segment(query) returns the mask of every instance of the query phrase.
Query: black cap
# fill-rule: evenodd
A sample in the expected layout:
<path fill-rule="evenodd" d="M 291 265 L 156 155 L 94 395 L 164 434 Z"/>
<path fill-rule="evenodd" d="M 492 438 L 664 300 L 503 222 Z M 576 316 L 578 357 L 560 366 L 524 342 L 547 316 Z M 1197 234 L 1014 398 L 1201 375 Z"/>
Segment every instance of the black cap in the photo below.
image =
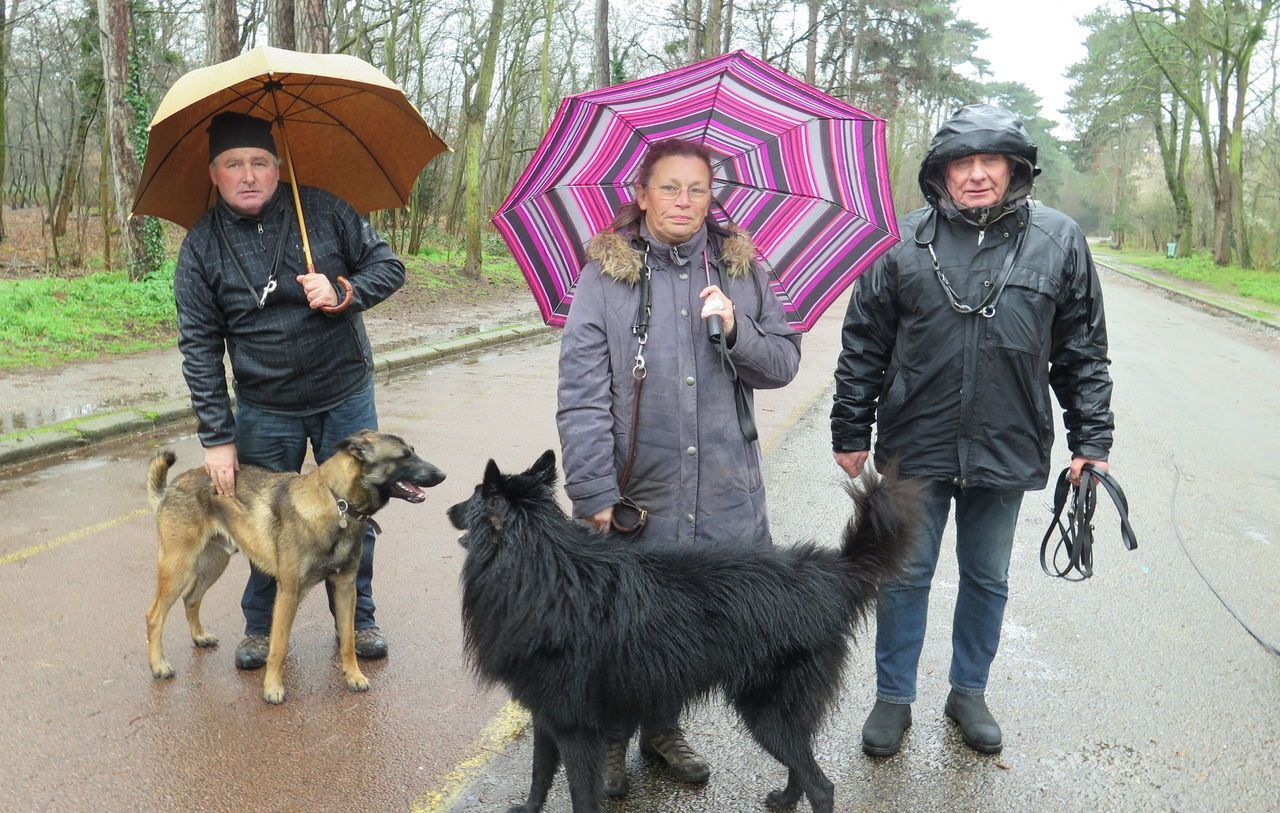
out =
<path fill-rule="evenodd" d="M 211 163 L 224 150 L 239 148 L 259 148 L 265 150 L 278 157 L 274 140 L 271 134 L 271 121 L 240 113 L 230 112 L 222 112 L 214 116 L 207 130 L 209 138 L 209 159 Z"/>

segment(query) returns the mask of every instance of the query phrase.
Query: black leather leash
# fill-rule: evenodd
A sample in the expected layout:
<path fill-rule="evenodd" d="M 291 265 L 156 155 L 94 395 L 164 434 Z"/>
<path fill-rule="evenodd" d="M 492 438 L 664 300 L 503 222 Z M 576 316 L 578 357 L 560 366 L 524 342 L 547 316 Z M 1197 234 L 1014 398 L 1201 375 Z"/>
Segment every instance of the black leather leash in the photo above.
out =
<path fill-rule="evenodd" d="M 1070 466 L 1063 470 L 1056 484 L 1054 500 L 1054 517 L 1042 541 L 1040 555 L 1042 570 L 1049 575 L 1071 581 L 1082 581 L 1093 576 L 1093 531 L 1092 520 L 1097 504 L 1097 486 L 1101 484 L 1114 503 L 1120 518 L 1122 542 L 1129 551 L 1137 549 L 1137 540 L 1128 519 L 1129 508 L 1126 497 L 1119 485 L 1110 475 L 1086 463 L 1081 470 L 1079 485 L 1070 482 Z M 1056 529 L 1060 535 L 1052 559 L 1052 570 L 1047 556 L 1048 544 Z M 1059 566 L 1060 552 L 1065 548 L 1067 561 L 1065 566 Z M 1064 507 L 1067 511 L 1066 523 L 1062 518 Z M 1068 509 L 1068 494 L 1071 499 Z"/>

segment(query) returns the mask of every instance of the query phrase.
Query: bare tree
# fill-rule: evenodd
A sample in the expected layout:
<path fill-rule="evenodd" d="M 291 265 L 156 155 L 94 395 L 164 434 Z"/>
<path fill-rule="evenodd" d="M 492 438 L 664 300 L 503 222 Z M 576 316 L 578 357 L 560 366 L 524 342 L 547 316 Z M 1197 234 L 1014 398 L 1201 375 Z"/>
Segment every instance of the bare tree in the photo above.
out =
<path fill-rule="evenodd" d="M 296 40 L 297 50 L 315 53 L 328 53 L 332 47 L 332 34 L 326 0 L 301 0 L 297 6 Z"/>
<path fill-rule="evenodd" d="M 610 77 L 609 18 L 609 0 L 596 0 L 592 78 L 595 87 L 604 87 L 611 84 Z"/>
<path fill-rule="evenodd" d="M 496 66 L 497 49 L 503 22 L 505 0 L 493 0 L 484 50 L 473 96 L 468 105 L 465 118 L 467 130 L 465 162 L 466 169 L 464 210 L 466 241 L 466 258 L 462 274 L 477 279 L 481 277 L 482 249 L 481 243 L 482 197 L 480 164 L 484 141 L 484 130 Z"/>
<path fill-rule="evenodd" d="M 134 9 L 131 0 L 99 0 L 98 6 L 108 135 L 117 218 L 124 240 L 126 266 L 131 279 L 140 279 L 158 268 L 163 250 L 154 223 L 147 225 L 144 218 L 131 215 L 133 195 L 139 181 L 140 171 L 133 135 L 140 125 L 138 113 L 128 97 L 137 93 L 139 60 L 132 38 L 134 27 Z"/>
<path fill-rule="evenodd" d="M 268 36 L 269 44 L 276 47 L 293 50 L 297 48 L 295 29 L 295 0 L 269 0 L 268 29 Z"/>
<path fill-rule="evenodd" d="M 205 0 L 204 7 L 206 22 L 207 50 L 207 62 L 214 63 L 231 59 L 239 53 L 240 43 L 235 0 Z"/>

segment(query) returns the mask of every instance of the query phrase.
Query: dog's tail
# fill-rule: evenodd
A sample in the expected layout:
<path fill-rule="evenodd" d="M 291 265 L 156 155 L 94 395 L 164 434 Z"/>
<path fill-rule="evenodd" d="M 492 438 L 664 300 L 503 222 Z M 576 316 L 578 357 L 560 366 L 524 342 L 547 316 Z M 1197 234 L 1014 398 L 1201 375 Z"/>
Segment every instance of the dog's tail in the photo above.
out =
<path fill-rule="evenodd" d="M 148 473 L 148 500 L 152 510 L 156 511 L 166 491 L 167 475 L 170 468 L 176 461 L 176 454 L 171 450 L 166 449 L 156 453 L 150 463 Z"/>
<path fill-rule="evenodd" d="M 883 583 L 899 574 L 912 546 L 917 543 L 921 514 L 921 486 L 919 482 L 897 477 L 896 466 L 889 466 L 884 473 L 876 474 L 868 469 L 858 478 L 849 482 L 846 488 L 854 503 L 855 511 L 845 530 L 842 549 L 844 555 L 851 564 L 859 582 L 873 591 Z"/>

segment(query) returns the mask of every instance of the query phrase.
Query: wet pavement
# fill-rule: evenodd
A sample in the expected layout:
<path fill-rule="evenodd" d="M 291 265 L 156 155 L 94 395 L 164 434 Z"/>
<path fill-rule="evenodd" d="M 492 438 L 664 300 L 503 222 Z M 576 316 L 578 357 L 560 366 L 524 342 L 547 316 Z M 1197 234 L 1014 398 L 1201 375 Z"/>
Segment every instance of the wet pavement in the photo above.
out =
<path fill-rule="evenodd" d="M 261 702 L 261 672 L 237 672 L 231 658 L 242 626 L 238 602 L 248 565 L 238 556 L 206 598 L 204 619 L 223 644 L 212 651 L 190 648 L 179 610 L 170 616 L 165 649 L 178 674 L 173 681 L 154 681 L 147 668 L 143 614 L 154 591 L 155 541 L 144 489 L 146 460 L 161 445 L 177 449 L 180 470 L 200 462 L 198 443 L 189 435 L 145 437 L 109 444 L 50 466 L 15 468 L 0 484 L 0 627 L 6 652 L 0 665 L 0 810 L 205 811 L 492 811 L 522 800 L 529 771 L 529 741 L 501 691 L 479 691 L 462 658 L 457 581 L 462 555 L 442 510 L 471 491 L 490 455 L 507 467 L 523 466 L 557 443 L 553 419 L 556 334 L 382 379 L 378 394 L 383 429 L 403 435 L 450 476 L 422 505 L 395 504 L 382 513 L 375 583 L 379 621 L 393 646 L 390 659 L 364 664 L 371 692 L 349 694 L 341 681 L 331 623 L 318 589 L 304 599 L 294 631 L 283 707 Z M 818 759 L 837 786 L 837 811 L 1280 810 L 1280 659 L 1265 653 L 1216 600 L 1187 557 L 1261 637 L 1280 642 L 1280 475 L 1280 342 L 1152 293 L 1138 283 L 1110 274 L 1104 278 L 1117 388 L 1114 472 L 1128 493 L 1140 550 L 1125 553 L 1107 506 L 1101 507 L 1095 579 L 1082 585 L 1053 581 L 1038 571 L 1038 542 L 1048 519 L 1047 494 L 1028 494 L 1019 524 L 1005 639 L 993 671 L 990 698 L 1007 736 L 1003 755 L 983 758 L 965 749 L 943 716 L 955 563 L 948 551 L 940 565 L 914 723 L 900 756 L 873 762 L 860 752 L 858 730 L 872 700 L 871 630 L 853 653 L 841 706 L 818 740 Z M 830 456 L 826 422 L 841 306 L 837 304 L 805 343 L 805 361 L 796 384 L 758 399 L 776 538 L 834 540 L 848 512 Z M 686 728 L 714 766 L 708 786 L 686 789 L 631 755 L 632 795 L 605 811 L 754 811 L 783 777 L 717 702 L 692 711 Z M 546 810 L 570 810 L 561 777 Z"/>

